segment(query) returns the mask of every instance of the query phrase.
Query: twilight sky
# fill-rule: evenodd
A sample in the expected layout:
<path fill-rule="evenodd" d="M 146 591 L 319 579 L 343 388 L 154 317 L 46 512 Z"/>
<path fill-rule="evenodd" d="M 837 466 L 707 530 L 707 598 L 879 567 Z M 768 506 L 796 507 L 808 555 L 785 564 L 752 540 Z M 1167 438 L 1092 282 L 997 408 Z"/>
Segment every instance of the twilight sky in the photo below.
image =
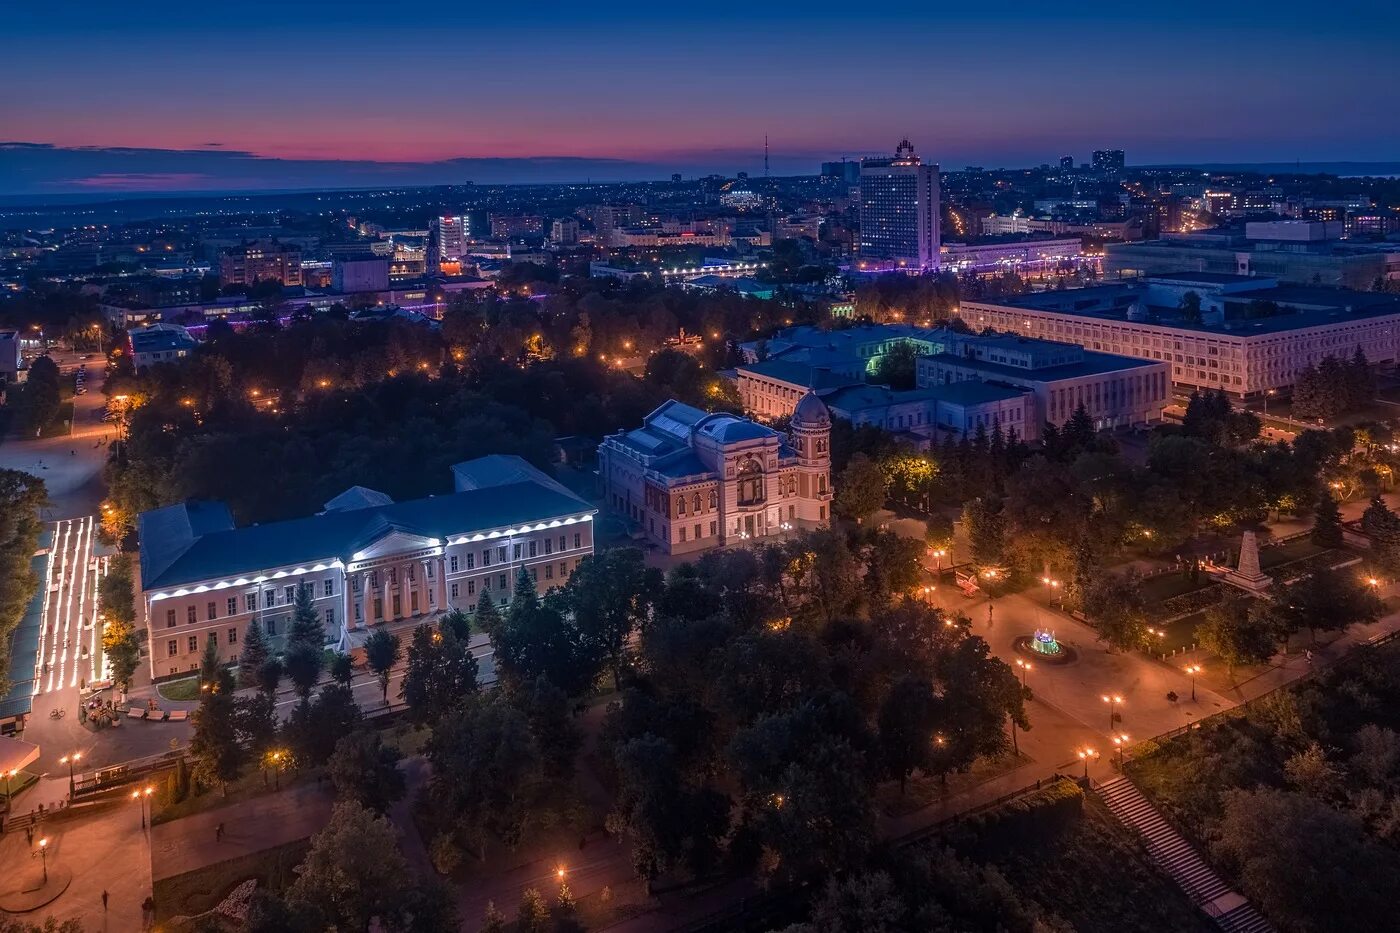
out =
<path fill-rule="evenodd" d="M 472 3 L 294 0 L 128 0 L 59 0 L 10 6 L 0 29 L 0 141 L 45 144 L 44 148 L 0 146 L 0 193 L 361 184 L 365 179 L 556 180 L 564 178 L 653 177 L 670 172 L 761 170 L 763 136 L 769 135 L 775 172 L 814 171 L 818 160 L 886 150 L 907 134 L 924 157 L 952 166 L 1037 164 L 1067 153 L 1086 161 L 1090 148 L 1125 148 L 1129 162 L 1400 160 L 1400 123 L 1395 117 L 1400 77 L 1400 6 L 1387 0 L 1349 0 L 1329 6 L 1303 0 L 1063 4 L 1007 0 L 994 4 L 768 2 L 688 4 L 601 2 Z M 486 158 L 508 161 L 409 165 Z"/>

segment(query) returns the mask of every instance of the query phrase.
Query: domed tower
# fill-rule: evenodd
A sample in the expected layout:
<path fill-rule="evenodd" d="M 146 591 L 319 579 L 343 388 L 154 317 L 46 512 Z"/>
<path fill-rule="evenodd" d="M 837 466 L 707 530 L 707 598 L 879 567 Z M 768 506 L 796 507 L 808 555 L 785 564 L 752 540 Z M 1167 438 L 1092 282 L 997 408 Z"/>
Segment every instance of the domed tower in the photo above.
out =
<path fill-rule="evenodd" d="M 790 423 L 790 440 L 798 455 L 799 518 L 807 522 L 824 524 L 829 520 L 832 491 L 830 476 L 830 434 L 832 423 L 830 412 L 815 392 L 810 389 L 796 405 Z"/>

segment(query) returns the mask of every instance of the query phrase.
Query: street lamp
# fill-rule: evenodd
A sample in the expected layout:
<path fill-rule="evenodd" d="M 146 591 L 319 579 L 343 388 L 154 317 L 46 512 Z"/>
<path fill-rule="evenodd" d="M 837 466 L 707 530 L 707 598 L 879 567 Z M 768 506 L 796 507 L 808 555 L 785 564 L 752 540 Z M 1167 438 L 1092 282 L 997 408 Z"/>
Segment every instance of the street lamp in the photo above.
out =
<path fill-rule="evenodd" d="M 12 793 L 11 782 L 18 772 L 16 768 L 5 772 L 6 788 L 6 815 L 12 810 Z"/>
<path fill-rule="evenodd" d="M 67 763 L 70 773 L 70 798 L 75 791 L 75 782 L 74 765 L 82 756 L 81 752 L 75 752 L 60 758 L 60 763 Z"/>
<path fill-rule="evenodd" d="M 43 866 L 43 878 L 44 884 L 48 884 L 47 863 L 47 852 L 48 840 L 46 837 L 39 840 L 40 853 Z"/>
<path fill-rule="evenodd" d="M 1129 736 L 1125 733 L 1120 733 L 1112 738 L 1118 755 L 1119 770 L 1122 771 L 1124 766 L 1124 751 L 1129 741 Z"/>
<path fill-rule="evenodd" d="M 1089 778 L 1089 762 L 1098 758 L 1098 752 L 1091 748 L 1086 747 L 1077 751 L 1078 757 L 1084 762 L 1084 778 L 1087 782 Z"/>
<path fill-rule="evenodd" d="M 1116 710 L 1123 702 L 1123 698 L 1118 695 L 1103 695 L 1102 700 L 1108 705 L 1110 710 L 1109 725 L 1109 731 L 1112 732 L 1116 721 L 1121 721 L 1121 717 Z"/>
<path fill-rule="evenodd" d="M 1031 663 L 1021 659 L 1015 659 L 1015 665 L 1021 669 L 1021 676 L 1023 688 L 1026 688 L 1026 680 L 1027 674 L 1032 667 Z"/>
<path fill-rule="evenodd" d="M 131 794 L 131 799 L 137 802 L 140 810 L 141 820 L 141 828 L 144 830 L 147 824 L 146 811 L 147 807 L 147 803 L 154 791 L 154 787 L 148 786 L 141 790 L 133 790 Z"/>
<path fill-rule="evenodd" d="M 935 557 L 936 563 L 936 577 L 941 578 L 941 562 L 943 558 L 948 552 L 944 549 L 940 548 L 931 550 L 931 554 Z"/>
<path fill-rule="evenodd" d="M 1197 663 L 1186 666 L 1185 670 L 1191 677 L 1191 686 L 1192 684 L 1191 698 L 1194 703 L 1197 699 L 1196 690 L 1196 677 L 1203 672 L 1203 667 Z"/>

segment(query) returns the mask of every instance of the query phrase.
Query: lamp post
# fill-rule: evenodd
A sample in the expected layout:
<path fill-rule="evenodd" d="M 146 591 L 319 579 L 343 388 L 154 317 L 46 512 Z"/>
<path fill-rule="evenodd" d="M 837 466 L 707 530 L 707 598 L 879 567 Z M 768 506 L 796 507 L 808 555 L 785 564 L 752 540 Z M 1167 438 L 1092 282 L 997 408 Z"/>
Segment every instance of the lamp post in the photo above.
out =
<path fill-rule="evenodd" d="M 280 779 L 281 763 L 283 756 L 282 751 L 274 751 L 272 755 L 275 789 L 280 791 Z"/>
<path fill-rule="evenodd" d="M 1027 687 L 1027 674 L 1032 667 L 1031 663 L 1021 659 L 1016 659 L 1015 662 L 1016 666 L 1021 669 L 1021 677 L 1023 688 Z"/>
<path fill-rule="evenodd" d="M 1084 762 L 1084 780 L 1087 782 L 1089 778 L 1089 765 L 1090 761 L 1097 758 L 1098 754 L 1094 749 L 1086 747 L 1077 751 L 1078 757 Z"/>
<path fill-rule="evenodd" d="M 1114 728 L 1114 723 L 1122 720 L 1116 709 L 1123 703 L 1123 697 L 1116 695 L 1103 695 L 1102 699 L 1109 707 L 1110 712 L 1109 719 L 1109 732 L 1112 733 Z"/>
<path fill-rule="evenodd" d="M 1198 675 L 1203 672 L 1202 666 L 1198 664 L 1191 664 L 1184 669 L 1191 677 L 1191 698 L 1194 703 L 1197 699 L 1196 690 L 1196 680 Z"/>
<path fill-rule="evenodd" d="M 131 794 L 131 799 L 137 802 L 141 818 L 141 827 L 144 831 L 147 825 L 147 817 L 146 812 L 149 800 L 155 789 L 151 786 L 147 786 L 143 789 L 139 790 L 133 790 Z"/>
<path fill-rule="evenodd" d="M 67 763 L 70 773 L 70 799 L 75 790 L 75 776 L 74 765 L 82 756 L 81 752 L 75 752 L 61 757 L 60 763 Z"/>
<path fill-rule="evenodd" d="M 7 815 L 11 812 L 12 806 L 12 792 L 11 781 L 18 774 L 17 769 L 12 769 L 5 773 L 6 787 L 6 802 L 5 811 Z"/>
<path fill-rule="evenodd" d="M 1268 389 L 1264 394 L 1263 399 L 1263 414 L 1266 420 L 1268 416 L 1268 398 L 1276 394 L 1276 390 L 1272 389 Z"/>
<path fill-rule="evenodd" d="M 43 867 L 43 878 L 44 884 L 48 884 L 47 863 L 47 852 L 48 840 L 46 837 L 39 840 L 39 850 Z"/>
<path fill-rule="evenodd" d="M 1041 582 L 1048 587 L 1053 600 L 1058 607 L 1063 607 L 1059 600 L 1059 589 L 1062 582 L 1047 575 L 1042 577 Z"/>
<path fill-rule="evenodd" d="M 1124 765 L 1124 751 L 1129 741 L 1129 736 L 1125 733 L 1120 733 L 1112 738 L 1112 740 L 1118 755 L 1118 761 L 1119 771 L 1122 772 Z"/>
<path fill-rule="evenodd" d="M 945 549 L 939 548 L 931 551 L 932 556 L 934 556 L 936 563 L 935 577 L 941 580 L 941 561 L 947 552 Z"/>

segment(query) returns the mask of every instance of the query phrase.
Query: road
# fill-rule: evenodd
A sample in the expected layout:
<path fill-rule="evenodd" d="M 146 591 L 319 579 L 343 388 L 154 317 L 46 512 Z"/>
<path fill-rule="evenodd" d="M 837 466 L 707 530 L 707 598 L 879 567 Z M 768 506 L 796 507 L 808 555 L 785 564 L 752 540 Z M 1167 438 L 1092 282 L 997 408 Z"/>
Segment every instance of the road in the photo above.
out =
<path fill-rule="evenodd" d="M 101 420 L 101 412 L 107 401 L 102 393 L 105 364 L 101 354 L 91 354 L 92 359 L 82 360 L 83 354 L 53 351 L 51 356 L 69 380 L 79 365 L 86 365 L 88 391 L 83 396 L 75 396 L 73 424 L 70 434 L 40 439 L 11 436 L 0 439 L 0 468 L 17 469 L 43 478 L 51 502 L 42 515 L 47 520 L 76 518 L 97 513 L 105 491 L 102 474 L 109 448 L 108 443 L 116 436 L 116 427 Z"/>

